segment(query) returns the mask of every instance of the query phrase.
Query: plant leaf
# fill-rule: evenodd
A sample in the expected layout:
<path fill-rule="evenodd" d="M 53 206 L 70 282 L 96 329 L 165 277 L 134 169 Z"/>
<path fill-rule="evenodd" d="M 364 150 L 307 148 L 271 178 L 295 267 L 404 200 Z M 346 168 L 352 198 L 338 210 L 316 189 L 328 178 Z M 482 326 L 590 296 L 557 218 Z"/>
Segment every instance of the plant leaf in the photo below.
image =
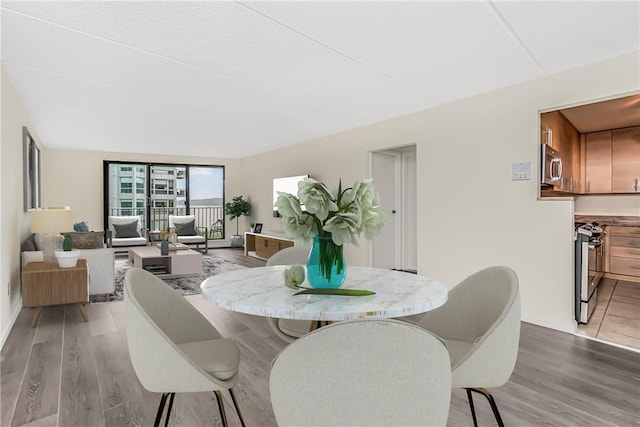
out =
<path fill-rule="evenodd" d="M 322 295 L 331 295 L 354 296 L 362 296 L 375 295 L 375 292 L 367 290 L 351 289 L 328 289 L 322 288 L 306 289 L 306 288 L 292 295 L 305 295 L 309 294 Z"/>

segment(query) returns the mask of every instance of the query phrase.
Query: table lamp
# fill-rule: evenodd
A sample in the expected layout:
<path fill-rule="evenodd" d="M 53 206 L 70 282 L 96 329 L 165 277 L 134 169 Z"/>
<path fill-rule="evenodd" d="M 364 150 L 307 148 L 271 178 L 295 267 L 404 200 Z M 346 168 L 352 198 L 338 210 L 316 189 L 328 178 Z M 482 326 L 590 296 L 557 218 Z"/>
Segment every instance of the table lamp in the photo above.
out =
<path fill-rule="evenodd" d="M 31 211 L 31 230 L 34 233 L 51 234 L 58 234 L 71 231 L 73 230 L 73 211 L 68 207 L 40 209 Z M 68 236 L 69 241 L 64 245 L 64 249 L 55 249 L 55 255 L 59 266 L 64 268 L 71 267 L 75 267 L 79 254 L 79 250 L 71 249 L 70 236 Z"/>

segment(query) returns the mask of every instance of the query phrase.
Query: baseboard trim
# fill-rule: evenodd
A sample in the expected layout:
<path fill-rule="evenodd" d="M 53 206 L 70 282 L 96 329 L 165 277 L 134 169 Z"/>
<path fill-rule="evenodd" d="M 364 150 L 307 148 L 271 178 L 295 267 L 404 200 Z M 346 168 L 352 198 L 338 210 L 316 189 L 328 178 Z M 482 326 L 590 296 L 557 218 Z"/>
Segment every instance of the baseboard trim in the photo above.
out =
<path fill-rule="evenodd" d="M 548 319 L 530 315 L 522 314 L 521 321 L 544 327 L 571 334 L 575 334 L 577 330 L 577 322 L 573 321 L 565 322 L 549 321 Z"/>
<path fill-rule="evenodd" d="M 13 327 L 22 308 L 22 303 L 20 300 L 20 304 L 12 315 L 11 320 L 10 318 L 9 324 L 5 331 L 3 331 L 2 335 L 2 339 L 0 347 L 0 349 L 3 349 L 6 341 Z"/>
<path fill-rule="evenodd" d="M 630 276 L 611 273 L 605 272 L 603 276 L 605 278 L 609 278 L 622 281 L 626 281 L 631 282 L 640 283 L 640 276 L 636 277 L 637 276 Z"/>

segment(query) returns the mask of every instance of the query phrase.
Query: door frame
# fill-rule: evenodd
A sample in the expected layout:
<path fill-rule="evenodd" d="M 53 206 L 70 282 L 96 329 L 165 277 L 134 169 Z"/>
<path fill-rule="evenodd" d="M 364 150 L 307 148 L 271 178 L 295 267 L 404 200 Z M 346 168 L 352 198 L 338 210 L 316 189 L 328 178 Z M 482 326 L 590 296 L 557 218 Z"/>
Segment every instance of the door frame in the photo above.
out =
<path fill-rule="evenodd" d="M 394 268 L 400 270 L 405 270 L 407 266 L 406 258 L 407 252 L 408 227 L 407 198 L 411 195 L 407 194 L 406 187 L 407 177 L 405 164 L 406 160 L 406 153 L 410 153 L 415 157 L 417 166 L 417 147 L 415 143 L 410 145 L 371 151 L 369 154 L 370 174 L 375 180 L 374 169 L 374 156 L 377 154 L 393 156 L 394 160 L 394 172 L 393 170 L 395 194 L 393 210 L 399 213 L 392 215 L 396 232 L 394 242 L 395 247 L 394 256 Z M 370 245 L 369 258 L 370 265 L 373 265 L 373 261 L 374 246 L 376 243 L 375 238 Z M 414 196 L 417 200 L 417 170 L 414 178 L 416 187 L 416 193 Z M 417 211 L 414 216 L 417 218 Z M 414 239 L 416 233 L 414 229 Z"/>

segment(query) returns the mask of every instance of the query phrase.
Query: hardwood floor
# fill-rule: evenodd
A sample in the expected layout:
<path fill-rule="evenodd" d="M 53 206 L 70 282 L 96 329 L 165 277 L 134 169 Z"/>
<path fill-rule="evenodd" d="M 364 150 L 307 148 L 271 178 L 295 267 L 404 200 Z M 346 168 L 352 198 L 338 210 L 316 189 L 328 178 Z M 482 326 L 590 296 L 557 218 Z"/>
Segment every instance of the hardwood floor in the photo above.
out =
<path fill-rule="evenodd" d="M 51 307 L 44 310 L 37 328 L 30 328 L 33 309 L 23 309 L 2 350 L 1 374 L 0 421 L 1 426 L 111 426 L 152 425 L 160 395 L 146 391 L 137 380 L 128 356 L 123 302 L 95 303 L 86 307 L 90 321 L 86 324 L 74 305 Z M 492 390 L 507 426 L 640 426 L 640 353 L 623 349 L 573 335 L 522 323 L 520 349 L 515 371 L 507 384 Z M 240 406 L 248 426 L 276 426 L 269 397 L 269 373 L 271 361 L 286 344 L 274 335 L 264 318 L 230 312 L 211 305 L 197 294 L 186 298 L 205 315 L 223 335 L 237 341 L 242 353 L 240 376 L 236 388 Z M 174 426 L 198 426 L 221 425 L 213 393 L 177 393 L 170 424 Z M 472 424 L 464 390 L 453 390 L 448 426 L 468 426 Z M 245 258 L 240 251 L 214 249 L 215 253 L 249 266 L 264 265 L 262 261 Z M 476 397 L 479 424 L 495 425 L 488 404 Z M 228 416 L 232 425 L 239 425 L 230 400 L 225 393 Z M 404 320 L 413 321 L 420 317 L 415 316 Z"/>

